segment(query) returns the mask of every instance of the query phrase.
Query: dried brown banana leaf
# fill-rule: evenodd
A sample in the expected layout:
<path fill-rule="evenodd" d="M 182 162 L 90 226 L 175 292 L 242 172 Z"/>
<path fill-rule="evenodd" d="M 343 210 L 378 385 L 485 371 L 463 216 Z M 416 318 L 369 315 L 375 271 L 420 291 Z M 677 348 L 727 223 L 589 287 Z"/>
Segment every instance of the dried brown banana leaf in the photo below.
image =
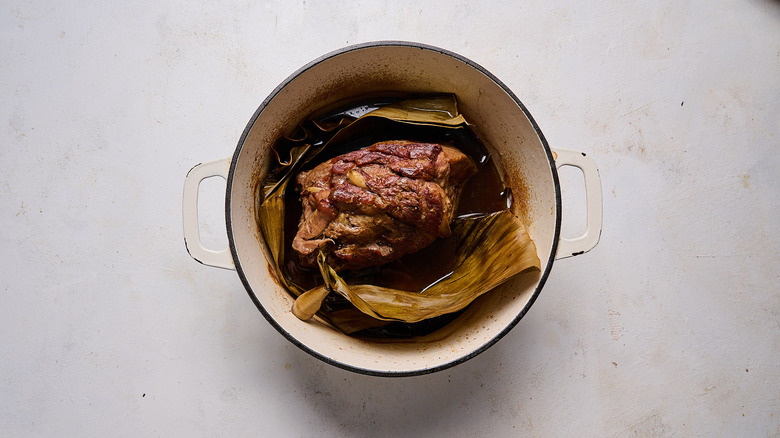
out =
<path fill-rule="evenodd" d="M 515 275 L 528 270 L 540 270 L 540 262 L 534 245 L 521 222 L 508 209 L 494 214 L 458 218 L 453 223 L 453 234 L 458 242 L 456 267 L 452 273 L 420 292 L 401 291 L 367 284 L 349 285 L 331 268 L 325 264 L 324 257 L 319 258 L 320 270 L 328 274 L 324 276 L 325 284 L 321 288 L 327 288 L 340 294 L 350 301 L 357 309 L 373 318 L 388 321 L 416 322 L 461 310 L 482 294 L 486 293 Z"/>
<path fill-rule="evenodd" d="M 354 120 L 342 117 L 334 121 L 306 120 L 288 137 L 275 144 L 273 148 L 275 162 L 271 164 L 270 172 L 259 188 L 257 218 L 259 226 L 273 259 L 273 266 L 279 280 L 296 298 L 306 290 L 291 280 L 283 269 L 285 232 L 294 232 L 294 230 L 284 230 L 285 216 L 285 195 L 289 184 L 306 164 L 314 160 L 324 151 L 346 141 L 375 126 L 378 121 L 385 121 L 456 129 L 466 123 L 458 112 L 455 97 L 451 95 L 440 95 L 427 98 L 403 100 L 376 109 Z"/>
<path fill-rule="evenodd" d="M 318 258 L 323 284 L 314 288 L 337 292 L 351 302 L 354 308 L 340 309 L 328 315 L 320 312 L 320 316 L 346 333 L 385 324 L 389 321 L 415 322 L 461 310 L 478 297 L 520 272 L 540 268 L 534 245 L 521 222 L 508 209 L 495 214 L 456 218 L 452 225 L 453 233 L 458 242 L 457 259 L 453 272 L 420 292 L 405 291 L 367 284 L 350 284 L 325 263 L 325 257 Z M 294 234 L 296 230 L 285 230 L 285 198 L 289 184 L 304 167 L 336 147 L 359 139 L 375 127 L 395 123 L 401 123 L 448 130 L 465 128 L 467 121 L 458 113 L 456 99 L 451 94 L 428 98 L 411 99 L 394 103 L 372 111 L 354 120 L 344 118 L 334 121 L 305 120 L 295 134 L 275 145 L 274 150 L 276 160 L 258 192 L 258 222 L 273 259 L 273 268 L 279 280 L 291 294 L 297 297 L 312 289 L 298 284 L 288 275 L 283 264 L 285 253 L 285 232 Z M 307 308 L 317 309 L 316 303 L 307 303 Z M 323 296 L 323 293 L 313 293 L 306 296 Z"/>

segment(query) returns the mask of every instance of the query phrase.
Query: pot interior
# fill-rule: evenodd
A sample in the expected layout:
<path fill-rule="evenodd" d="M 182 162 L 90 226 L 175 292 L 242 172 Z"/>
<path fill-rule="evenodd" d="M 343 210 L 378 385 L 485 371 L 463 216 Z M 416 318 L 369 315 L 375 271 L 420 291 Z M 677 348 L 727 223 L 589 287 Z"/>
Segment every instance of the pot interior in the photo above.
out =
<path fill-rule="evenodd" d="M 227 196 L 227 215 L 230 244 L 239 274 L 252 298 L 269 321 L 286 337 L 304 350 L 329 363 L 361 373 L 387 375 L 412 375 L 443 369 L 472 357 L 491 345 L 512 328 L 530 307 L 551 268 L 558 231 L 560 197 L 552 158 L 545 141 L 525 109 L 506 87 L 479 66 L 457 55 L 434 48 L 404 43 L 376 43 L 348 48 L 326 56 L 307 65 L 278 87 L 260 107 L 248 125 L 233 158 Z M 537 249 L 543 271 L 511 280 L 481 297 L 453 322 L 436 332 L 410 341 L 368 342 L 347 336 L 323 324 L 299 321 L 291 312 L 293 298 L 275 282 L 268 264 L 269 257 L 255 218 L 255 188 L 269 168 L 270 147 L 279 137 L 292 131 L 298 122 L 317 110 L 367 94 L 398 93 L 455 93 L 461 111 L 492 154 L 506 184 L 512 188 L 515 198 L 514 211 L 525 223 Z"/>

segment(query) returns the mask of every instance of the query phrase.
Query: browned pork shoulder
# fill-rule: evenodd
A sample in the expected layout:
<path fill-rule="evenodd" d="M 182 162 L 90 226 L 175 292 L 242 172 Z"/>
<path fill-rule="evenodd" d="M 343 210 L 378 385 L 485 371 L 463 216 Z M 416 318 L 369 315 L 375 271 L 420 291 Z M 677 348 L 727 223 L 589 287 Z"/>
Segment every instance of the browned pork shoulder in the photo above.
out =
<path fill-rule="evenodd" d="M 300 173 L 296 179 L 303 207 L 299 228 L 292 245 L 304 266 L 314 267 L 320 249 L 326 254 L 328 264 L 337 270 L 360 269 L 387 263 L 428 246 L 437 238 L 450 236 L 450 223 L 455 212 L 463 183 L 477 170 L 472 160 L 455 148 L 443 145 L 405 141 L 386 141 L 327 160 L 310 171 Z"/>

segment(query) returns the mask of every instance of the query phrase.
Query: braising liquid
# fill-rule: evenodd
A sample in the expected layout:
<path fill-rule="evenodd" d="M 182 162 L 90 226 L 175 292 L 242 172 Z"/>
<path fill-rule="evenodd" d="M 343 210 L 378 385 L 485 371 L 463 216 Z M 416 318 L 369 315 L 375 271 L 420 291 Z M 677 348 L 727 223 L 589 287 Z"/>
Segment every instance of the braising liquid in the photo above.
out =
<path fill-rule="evenodd" d="M 477 166 L 477 171 L 463 186 L 455 217 L 471 214 L 498 212 L 509 207 L 512 201 L 512 194 L 501 181 L 499 173 L 487 149 L 474 132 L 467 128 L 455 129 L 427 127 L 384 121 L 374 126 L 365 134 L 322 152 L 315 163 L 311 163 L 303 170 L 308 170 L 327 159 L 386 140 L 405 140 L 452 145 L 470 157 Z M 457 244 L 454 237 L 438 239 L 426 248 L 387 264 L 358 271 L 340 273 L 347 282 L 351 280 L 395 289 L 419 292 L 452 272 L 455 267 L 455 255 Z M 285 195 L 285 248 L 282 268 L 287 277 L 307 290 L 322 283 L 319 270 L 302 267 L 299 263 L 297 255 L 291 248 L 302 212 L 301 202 L 294 184 L 290 184 Z M 427 334 L 455 319 L 456 315 L 446 315 L 417 323 L 394 323 L 361 331 L 358 335 L 373 337 L 406 338 Z M 375 99 L 362 101 L 336 109 L 317 120 L 331 121 L 346 117 L 356 118 L 366 112 L 390 103 L 394 99 Z M 323 303 L 321 312 L 327 313 L 352 305 L 346 299 L 337 294 L 330 294 Z M 315 129 L 307 129 L 306 134 L 313 145 L 325 143 L 333 134 L 320 132 Z"/>

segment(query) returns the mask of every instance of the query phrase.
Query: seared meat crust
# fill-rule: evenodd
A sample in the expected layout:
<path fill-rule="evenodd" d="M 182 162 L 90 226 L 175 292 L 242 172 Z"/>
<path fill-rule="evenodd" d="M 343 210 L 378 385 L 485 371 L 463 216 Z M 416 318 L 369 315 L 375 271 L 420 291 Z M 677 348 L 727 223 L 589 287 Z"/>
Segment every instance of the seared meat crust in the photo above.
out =
<path fill-rule="evenodd" d="M 296 179 L 304 211 L 292 247 L 298 253 L 302 265 L 314 267 L 320 248 L 326 253 L 328 263 L 337 270 L 358 269 L 384 264 L 428 246 L 437 238 L 451 235 L 449 226 L 455 212 L 462 185 L 477 170 L 472 160 L 455 148 L 438 144 L 403 141 L 386 141 L 330 159 L 307 172 L 300 173 Z"/>

